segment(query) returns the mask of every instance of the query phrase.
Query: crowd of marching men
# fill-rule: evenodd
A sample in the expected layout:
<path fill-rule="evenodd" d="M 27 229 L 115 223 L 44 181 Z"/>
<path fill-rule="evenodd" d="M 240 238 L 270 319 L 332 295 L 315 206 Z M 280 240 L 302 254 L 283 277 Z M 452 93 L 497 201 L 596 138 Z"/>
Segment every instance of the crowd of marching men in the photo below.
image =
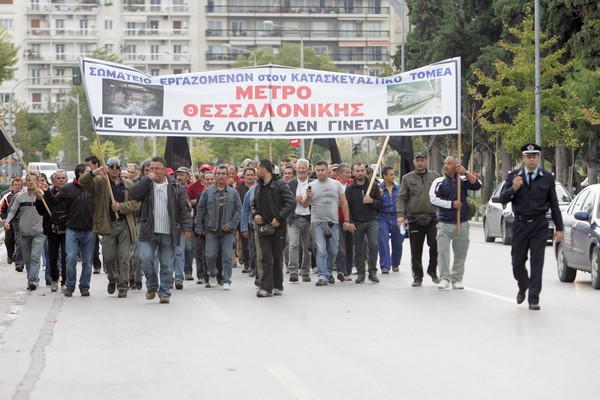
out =
<path fill-rule="evenodd" d="M 451 157 L 446 158 L 443 177 L 427 169 L 427 153 L 416 153 L 413 162 L 415 170 L 402 177 L 400 186 L 393 167 L 383 166 L 380 180 L 374 179 L 372 169 L 361 163 L 332 165 L 300 159 L 293 163 L 286 159 L 276 166 L 269 159 L 257 162 L 247 159 L 241 164 L 201 165 L 197 177 L 185 166 L 167 166 L 163 158 L 155 157 L 142 163 L 123 166 L 118 158 L 109 158 L 103 167 L 95 155 L 75 167 L 75 180 L 68 182 L 66 170 L 58 170 L 49 177 L 32 171 L 22 180 L 15 177 L 0 201 L 0 212 L 4 228 L 8 264 L 14 263 L 16 272 L 26 271 L 28 291 L 37 290 L 41 279 L 51 290 L 72 298 L 77 288 L 82 296 L 90 296 L 91 275 L 106 272 L 107 292 L 126 299 L 128 290 L 141 290 L 145 279 L 146 299 L 169 304 L 172 291 L 183 289 L 184 283 L 193 281 L 208 288 L 232 289 L 232 268 L 238 267 L 255 281 L 258 297 L 282 296 L 284 278 L 291 283 L 314 282 L 319 287 L 337 283 L 379 283 L 379 274 L 398 273 L 405 236 L 410 236 L 412 287 L 423 285 L 424 268 L 421 261 L 424 243 L 429 246 L 429 262 L 426 272 L 439 289 L 461 289 L 468 241 L 466 191 L 480 189 L 481 182 Z M 453 240 L 454 268 L 450 269 L 449 249 Z M 461 183 L 464 190 L 457 200 L 456 183 Z M 459 222 L 461 229 L 451 229 Z M 45 272 L 40 273 L 43 259 Z"/>

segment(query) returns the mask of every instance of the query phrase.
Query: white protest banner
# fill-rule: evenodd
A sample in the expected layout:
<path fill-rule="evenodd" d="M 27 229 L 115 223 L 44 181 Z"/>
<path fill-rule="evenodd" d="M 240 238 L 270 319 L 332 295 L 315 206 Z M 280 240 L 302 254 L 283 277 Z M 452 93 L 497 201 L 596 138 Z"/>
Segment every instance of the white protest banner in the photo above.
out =
<path fill-rule="evenodd" d="M 164 76 L 150 76 L 127 66 L 83 57 L 81 68 L 94 128 L 98 134 L 123 135 L 154 135 L 252 138 L 318 138 L 323 137 L 452 134 L 460 133 L 460 58 L 455 58 L 390 77 L 376 77 L 273 66 L 267 66 Z"/>

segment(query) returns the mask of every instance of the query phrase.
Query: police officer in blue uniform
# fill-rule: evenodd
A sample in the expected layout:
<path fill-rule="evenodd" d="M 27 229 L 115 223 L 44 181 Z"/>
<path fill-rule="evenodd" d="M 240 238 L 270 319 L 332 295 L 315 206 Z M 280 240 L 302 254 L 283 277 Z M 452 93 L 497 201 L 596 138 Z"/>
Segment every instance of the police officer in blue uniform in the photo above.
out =
<path fill-rule="evenodd" d="M 546 214 L 549 208 L 556 227 L 554 239 L 557 243 L 563 239 L 563 223 L 555 189 L 555 180 L 551 173 L 539 166 L 542 147 L 536 144 L 529 143 L 522 146 L 521 150 L 523 155 L 524 167 L 513 171 L 508 174 L 504 187 L 500 195 L 500 203 L 505 204 L 511 202 L 514 215 L 511 238 L 513 274 L 518 283 L 518 293 L 516 298 L 518 305 L 524 301 L 528 290 L 529 310 L 540 310 L 539 297 L 542 286 L 542 275 L 545 250 L 549 224 Z M 525 266 L 528 250 L 530 254 L 530 272 L 529 276 Z"/>

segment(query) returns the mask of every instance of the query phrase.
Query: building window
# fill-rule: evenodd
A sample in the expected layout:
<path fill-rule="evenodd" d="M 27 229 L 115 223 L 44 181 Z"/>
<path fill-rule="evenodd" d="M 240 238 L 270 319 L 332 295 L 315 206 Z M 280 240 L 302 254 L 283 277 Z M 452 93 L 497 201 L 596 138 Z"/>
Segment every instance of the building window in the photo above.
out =
<path fill-rule="evenodd" d="M 161 10 L 161 0 L 150 0 L 150 12 L 160 12 Z"/>
<path fill-rule="evenodd" d="M 152 44 L 151 46 L 150 44 L 150 52 L 151 54 L 150 59 L 154 61 L 159 60 L 159 58 L 160 46 L 156 44 Z"/>
<path fill-rule="evenodd" d="M 173 70 L 173 72 L 176 76 L 177 74 L 181 74 L 183 73 L 183 69 L 177 68 Z"/>
<path fill-rule="evenodd" d="M 39 11 L 40 9 L 40 4 L 39 0 L 30 0 L 30 9 L 33 11 Z"/>
<path fill-rule="evenodd" d="M 149 27 L 150 31 L 149 34 L 154 35 L 158 35 L 159 23 L 159 21 L 157 20 L 151 20 L 149 23 Z"/>
<path fill-rule="evenodd" d="M 126 28 L 125 35 L 128 36 L 135 36 L 136 24 L 135 22 L 127 22 L 126 24 Z"/>
<path fill-rule="evenodd" d="M 127 61 L 128 60 L 135 60 L 136 58 L 136 45 L 130 44 L 129 44 L 125 46 L 125 52 Z"/>
<path fill-rule="evenodd" d="M 63 44 L 58 44 L 55 46 L 56 60 L 65 60 L 65 45 Z"/>
<path fill-rule="evenodd" d="M 327 54 L 328 50 L 327 46 L 313 46 L 313 48 L 318 55 L 320 55 Z"/>
<path fill-rule="evenodd" d="M 222 21 L 208 21 L 208 25 L 207 36 L 222 36 Z"/>
<path fill-rule="evenodd" d="M 368 22 L 367 25 L 367 37 L 372 38 L 377 38 L 382 37 L 382 31 L 381 22 Z"/>
<path fill-rule="evenodd" d="M 109 19 L 104 21 L 104 29 L 107 30 L 112 30 L 113 28 L 113 20 L 112 20 Z"/>
<path fill-rule="evenodd" d="M 0 19 L 0 27 L 2 27 L 6 29 L 7 30 L 13 30 L 14 28 L 14 20 L 12 19 Z"/>
<path fill-rule="evenodd" d="M 245 36 L 247 35 L 246 22 L 247 21 L 231 21 L 231 35 L 234 36 Z"/>
<path fill-rule="evenodd" d="M 40 93 L 32 93 L 32 109 L 41 110 L 42 106 L 42 94 Z"/>
<path fill-rule="evenodd" d="M 65 21 L 62 19 L 57 19 L 56 21 L 55 19 L 55 24 L 56 34 L 59 35 L 63 35 L 65 34 L 64 23 Z"/>

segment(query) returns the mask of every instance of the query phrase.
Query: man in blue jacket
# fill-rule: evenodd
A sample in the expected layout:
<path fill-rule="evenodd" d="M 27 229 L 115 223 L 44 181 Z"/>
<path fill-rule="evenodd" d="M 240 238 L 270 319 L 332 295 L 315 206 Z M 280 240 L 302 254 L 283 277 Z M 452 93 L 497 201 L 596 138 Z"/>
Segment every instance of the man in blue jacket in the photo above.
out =
<path fill-rule="evenodd" d="M 220 253 L 223 267 L 223 289 L 229 290 L 231 282 L 234 232 L 240 221 L 241 213 L 241 201 L 237 190 L 227 184 L 228 172 L 227 166 L 219 165 L 215 173 L 216 184 L 205 189 L 198 202 L 196 216 L 194 222 L 195 230 L 197 234 L 206 236 L 206 255 L 209 278 L 206 282 L 206 287 L 211 287 L 209 279 L 216 277 L 217 271 L 216 263 L 218 254 Z"/>
<path fill-rule="evenodd" d="M 438 207 L 438 215 L 439 221 L 437 225 L 438 259 L 441 280 L 437 287 L 441 289 L 448 289 L 451 284 L 454 289 L 464 289 L 463 280 L 465 262 L 469 244 L 469 231 L 467 197 L 467 190 L 478 190 L 482 186 L 477 176 L 470 173 L 460 164 L 459 165 L 454 157 L 448 156 L 444 164 L 444 176 L 437 178 L 433 183 L 430 189 L 429 195 L 432 204 Z M 454 260 L 452 271 L 450 271 L 450 247 L 451 241 L 454 254 Z M 460 185 L 460 199 L 457 195 L 459 183 Z"/>

